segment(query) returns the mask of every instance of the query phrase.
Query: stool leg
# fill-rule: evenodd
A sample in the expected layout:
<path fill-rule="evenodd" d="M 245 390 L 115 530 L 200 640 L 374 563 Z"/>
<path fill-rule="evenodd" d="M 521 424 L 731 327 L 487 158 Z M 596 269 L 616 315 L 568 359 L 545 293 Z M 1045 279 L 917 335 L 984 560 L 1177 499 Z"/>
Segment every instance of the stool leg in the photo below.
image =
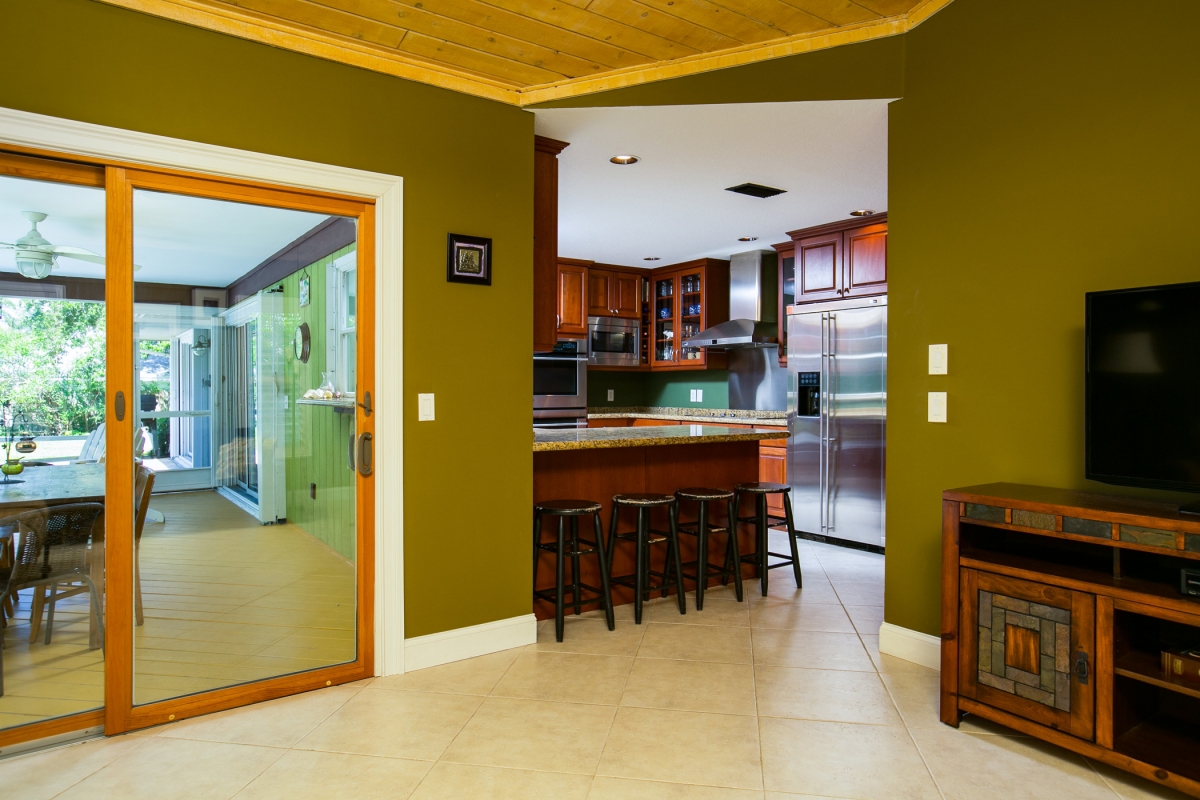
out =
<path fill-rule="evenodd" d="M 565 518 L 559 515 L 557 529 L 557 557 L 556 568 L 557 572 L 556 593 L 556 641 L 562 643 L 564 630 L 564 579 L 565 555 L 564 548 Z"/>
<path fill-rule="evenodd" d="M 741 561 L 737 534 L 736 509 L 732 500 L 728 502 L 729 521 L 729 534 L 728 549 L 732 555 L 732 563 L 735 569 L 734 577 L 736 597 L 738 602 L 743 602 L 743 586 L 741 574 Z"/>
<path fill-rule="evenodd" d="M 578 516 L 570 516 L 570 524 L 572 563 L 572 595 L 574 614 L 578 615 L 580 611 L 579 603 L 582 598 L 582 591 L 580 583 L 580 562 L 578 538 Z"/>
<path fill-rule="evenodd" d="M 695 603 L 697 612 L 702 610 L 708 575 L 708 545 L 707 502 L 701 499 L 699 506 L 697 525 L 697 565 L 696 570 L 697 578 Z"/>
<path fill-rule="evenodd" d="M 605 610 L 608 627 L 610 631 L 615 629 L 615 620 L 609 578 L 609 569 L 602 534 L 602 526 L 599 512 L 595 512 L 594 517 L 594 527 L 596 542 L 596 553 L 599 564 L 603 606 Z"/>
<path fill-rule="evenodd" d="M 768 590 L 768 529 L 766 496 L 762 494 L 756 494 L 756 532 L 761 589 L 762 596 L 767 596 Z"/>
<path fill-rule="evenodd" d="M 533 590 L 537 590 L 539 563 L 541 536 L 541 528 L 542 524 L 541 513 L 535 508 L 534 512 L 533 527 L 533 539 L 534 543 L 533 552 L 533 567 L 532 571 L 533 581 Z"/>
<path fill-rule="evenodd" d="M 787 530 L 793 562 L 793 569 L 796 582 L 797 588 L 802 588 L 802 580 L 801 567 L 798 553 L 797 538 L 794 528 L 792 506 L 790 499 L 790 492 L 783 494 Z"/>
<path fill-rule="evenodd" d="M 646 548 L 645 543 L 646 536 L 645 531 L 645 509 L 638 506 L 635 539 L 636 546 L 635 569 L 635 624 L 641 624 L 642 616 L 643 593 L 646 580 L 644 572 L 645 552 Z"/>
<path fill-rule="evenodd" d="M 607 545 L 607 558 L 611 577 L 611 571 L 613 567 L 617 537 L 619 518 L 620 505 L 614 502 L 612 509 L 610 523 L 610 533 Z"/>
<path fill-rule="evenodd" d="M 681 555 L 679 546 L 678 527 L 678 503 L 674 503 L 668 508 L 669 518 L 669 527 L 670 545 L 669 549 L 673 556 L 676 589 L 677 589 L 679 609 L 681 615 L 686 615 L 686 600 L 684 590 Z M 664 574 L 667 570 L 667 565 L 664 563 Z"/>

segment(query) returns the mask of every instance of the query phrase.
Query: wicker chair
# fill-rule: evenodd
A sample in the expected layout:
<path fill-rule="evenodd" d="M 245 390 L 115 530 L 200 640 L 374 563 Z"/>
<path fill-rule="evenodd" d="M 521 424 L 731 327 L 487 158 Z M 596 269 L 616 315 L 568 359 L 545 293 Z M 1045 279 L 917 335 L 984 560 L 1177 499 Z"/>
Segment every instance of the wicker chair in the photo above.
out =
<path fill-rule="evenodd" d="M 0 527 L 15 524 L 20 535 L 20 545 L 13 565 L 0 575 L 6 587 L 0 595 L 0 604 L 11 595 L 24 588 L 37 588 L 62 582 L 83 582 L 91 593 L 91 619 L 99 628 L 99 640 L 103 645 L 103 610 L 98 589 L 88 573 L 88 550 L 96 521 L 105 508 L 100 503 L 74 503 L 39 509 L 0 519 Z M 3 680 L 2 647 L 0 647 L 0 696 L 3 696 Z"/>

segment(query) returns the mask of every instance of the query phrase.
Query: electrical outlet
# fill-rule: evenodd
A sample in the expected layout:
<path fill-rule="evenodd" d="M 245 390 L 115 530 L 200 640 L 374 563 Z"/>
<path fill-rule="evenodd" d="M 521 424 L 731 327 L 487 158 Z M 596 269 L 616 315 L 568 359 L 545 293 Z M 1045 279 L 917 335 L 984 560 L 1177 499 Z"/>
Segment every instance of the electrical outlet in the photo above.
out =
<path fill-rule="evenodd" d="M 928 374 L 933 375 L 944 375 L 948 374 L 948 345 L 944 344 L 937 344 L 935 345 L 929 345 L 928 364 Z"/>
<path fill-rule="evenodd" d="M 418 421 L 433 421 L 435 418 L 435 397 L 433 393 L 418 393 Z"/>
<path fill-rule="evenodd" d="M 703 389 L 689 389 L 690 393 L 689 398 L 690 402 L 703 402 Z"/>
<path fill-rule="evenodd" d="M 614 401 L 615 390 L 611 389 L 607 389 L 607 401 L 611 402 Z"/>
<path fill-rule="evenodd" d="M 947 423 L 947 392 L 928 392 L 928 421 L 938 423 Z"/>

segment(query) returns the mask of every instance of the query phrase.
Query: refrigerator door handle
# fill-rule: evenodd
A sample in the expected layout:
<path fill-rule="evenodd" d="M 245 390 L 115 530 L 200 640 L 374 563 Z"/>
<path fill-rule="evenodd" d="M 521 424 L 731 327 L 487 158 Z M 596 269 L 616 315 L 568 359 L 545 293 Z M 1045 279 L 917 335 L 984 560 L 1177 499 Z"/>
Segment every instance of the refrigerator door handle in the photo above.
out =
<path fill-rule="evenodd" d="M 828 479 L 828 453 L 827 449 L 828 429 L 827 418 L 829 385 L 828 381 L 829 367 L 829 313 L 823 313 L 821 331 L 821 370 L 820 409 L 819 480 L 820 484 L 819 501 L 820 529 L 825 532 L 827 524 L 826 517 L 828 506 L 827 501 Z"/>
<path fill-rule="evenodd" d="M 826 449 L 826 488 L 824 496 L 825 508 L 825 526 L 827 533 L 836 531 L 833 514 L 835 506 L 832 502 L 832 480 L 836 475 L 834 423 L 833 423 L 837 390 L 837 380 L 838 366 L 836 358 L 837 344 L 837 314 L 830 312 L 829 317 L 829 391 Z"/>

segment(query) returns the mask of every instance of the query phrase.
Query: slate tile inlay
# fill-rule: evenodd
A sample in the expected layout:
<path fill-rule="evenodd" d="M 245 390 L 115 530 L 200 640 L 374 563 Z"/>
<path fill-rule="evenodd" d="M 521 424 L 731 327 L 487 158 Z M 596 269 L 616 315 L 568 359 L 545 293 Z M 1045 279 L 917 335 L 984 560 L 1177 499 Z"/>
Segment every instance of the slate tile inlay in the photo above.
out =
<path fill-rule="evenodd" d="M 1070 610 L 980 590 L 978 594 L 979 628 L 977 679 L 980 684 L 1064 711 L 1070 712 L 1070 686 L 1069 663 L 1070 639 Z M 1032 638 L 1017 647 L 1007 640 L 1019 631 L 1029 631 Z"/>

